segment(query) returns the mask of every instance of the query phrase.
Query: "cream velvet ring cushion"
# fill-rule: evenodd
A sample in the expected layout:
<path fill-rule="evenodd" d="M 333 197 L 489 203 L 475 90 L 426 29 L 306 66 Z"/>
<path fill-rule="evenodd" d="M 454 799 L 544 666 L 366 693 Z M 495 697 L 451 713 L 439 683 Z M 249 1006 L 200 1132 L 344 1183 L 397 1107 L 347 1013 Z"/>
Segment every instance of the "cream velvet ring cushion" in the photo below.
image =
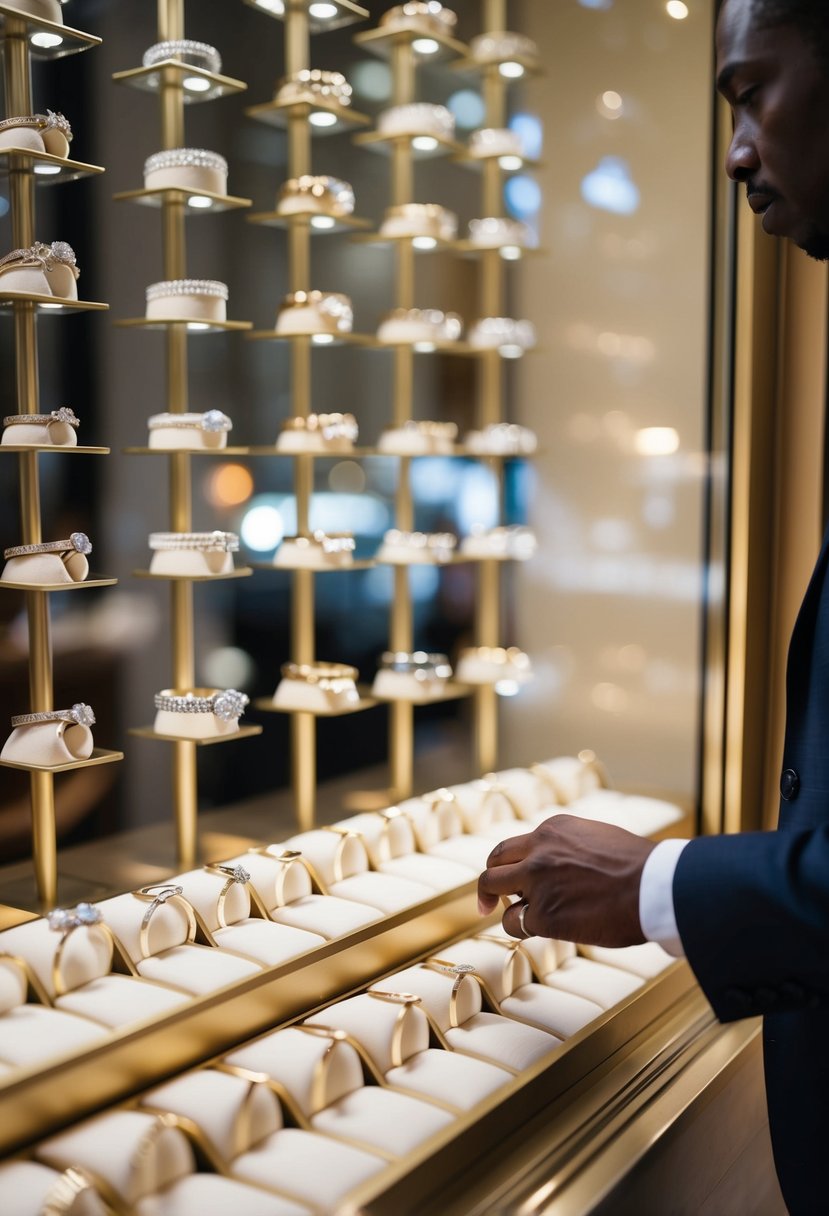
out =
<path fill-rule="evenodd" d="M 421 1143 L 450 1125 L 455 1117 L 454 1113 L 439 1108 L 430 1101 L 377 1086 L 361 1086 L 321 1111 L 312 1119 L 312 1126 L 325 1134 L 357 1143 L 392 1159 L 411 1153 Z"/>
<path fill-rule="evenodd" d="M 11 958 L 3 958 L 2 954 L 8 952 L 0 935 L 0 1016 L 21 1005 L 25 1004 L 27 999 L 27 979 L 25 968 Z"/>
<path fill-rule="evenodd" d="M 412 823 L 399 808 L 390 808 L 385 812 L 361 814 L 339 822 L 334 827 L 341 832 L 356 832 L 365 844 L 372 864 L 380 873 L 420 884 L 429 889 L 420 896 L 428 899 L 429 892 L 450 890 L 469 882 L 474 874 L 469 868 L 447 859 L 434 858 L 419 852 Z"/>
<path fill-rule="evenodd" d="M 82 1123 L 39 1144 L 35 1153 L 39 1160 L 60 1170 L 75 1166 L 88 1172 L 104 1188 L 110 1189 L 128 1211 L 141 1198 L 161 1189 L 195 1169 L 193 1153 L 184 1134 L 175 1127 L 167 1126 L 155 1115 L 137 1111 L 117 1110 Z"/>
<path fill-rule="evenodd" d="M 552 798 L 565 806 L 593 790 L 599 789 L 602 784 L 601 775 L 597 766 L 577 757 L 564 756 L 550 759 L 534 766 L 541 779 L 549 783 Z"/>
<path fill-rule="evenodd" d="M 586 958 L 622 969 L 647 980 L 659 974 L 676 960 L 655 942 L 649 942 L 629 947 L 615 948 L 588 946 L 579 946 L 579 952 Z"/>
<path fill-rule="evenodd" d="M 447 787 L 454 800 L 466 831 L 470 833 L 483 834 L 485 829 L 497 824 L 504 824 L 507 834 L 510 826 L 518 824 L 511 802 L 486 779 L 479 779 L 466 783 Z"/>
<path fill-rule="evenodd" d="M 46 1213 L 61 1213 L 65 1216 L 109 1216 L 108 1210 L 90 1180 L 87 1186 L 79 1175 L 75 1176 L 71 1189 L 67 1190 L 67 1180 L 62 1173 L 34 1161 L 18 1160 L 0 1166 L 0 1192 L 5 1216 L 42 1216 Z"/>
<path fill-rule="evenodd" d="M 270 917 L 275 921 L 314 933 L 328 940 L 342 936 L 379 919 L 380 915 L 377 907 L 328 894 L 326 874 L 333 873 L 334 861 L 339 855 L 345 867 L 368 865 L 360 842 L 349 841 L 338 855 L 340 844 L 330 833 L 313 831 L 292 838 L 282 844 L 268 846 L 263 853 L 266 859 L 272 856 L 274 860 L 277 905 L 270 910 Z M 286 873 L 280 858 L 295 853 L 308 866 L 323 894 L 296 893 L 290 884 L 295 872 L 300 873 L 300 865 L 294 863 Z M 279 884 L 284 878 L 284 903 L 281 902 Z"/>
<path fill-rule="evenodd" d="M 86 724 L 50 721 L 26 724 L 14 728 L 6 740 L 0 753 L 0 758 L 16 763 L 53 767 L 89 758 L 92 753 L 94 745 L 92 732 Z"/>
<path fill-rule="evenodd" d="M 104 1039 L 108 1033 L 106 1027 L 96 1022 L 65 1012 L 37 1005 L 29 1004 L 15 1007 L 0 1017 L 0 1061 L 19 1068 L 39 1066 L 49 1059 L 90 1047 Z"/>
<path fill-rule="evenodd" d="M 328 1136 L 295 1128 L 282 1128 L 251 1151 L 236 1158 L 232 1165 L 232 1173 L 235 1178 L 275 1189 L 297 1201 L 311 1206 L 318 1215 L 337 1212 L 351 1191 L 367 1182 L 383 1170 L 387 1164 L 383 1158 L 371 1152 L 340 1143 Z"/>
<path fill-rule="evenodd" d="M 275 966 L 323 944 L 324 939 L 318 935 L 249 915 L 251 903 L 248 887 L 251 875 L 246 858 L 184 874 L 172 881 L 182 886 L 219 949 L 247 956 L 264 965 Z M 272 880 L 275 865 L 262 857 L 263 864 L 270 867 Z"/>
<path fill-rule="evenodd" d="M 406 968 L 388 977 L 375 981 L 370 990 L 391 993 L 407 992 L 420 996 L 421 1007 L 442 1034 L 464 1022 L 482 1010 L 481 988 L 472 976 L 459 968 L 453 972 L 452 965 L 422 964 Z"/>
<path fill-rule="evenodd" d="M 131 893 L 102 901 L 97 906 L 142 977 L 160 982 L 193 995 L 202 995 L 255 973 L 261 968 L 254 961 L 204 946 L 192 944 L 192 933 L 186 910 L 179 899 L 168 899 L 155 907 L 144 927 L 149 953 L 145 958 L 141 942 L 142 923 L 152 903 Z M 170 884 L 159 884 L 162 890 Z"/>
<path fill-rule="evenodd" d="M 483 1011 L 446 1034 L 448 1044 L 455 1051 L 493 1063 L 516 1074 L 531 1066 L 562 1045 L 563 1039 L 533 1025 L 528 1025 L 504 1016 Z"/>
<path fill-rule="evenodd" d="M 603 1009 L 597 1004 L 573 993 L 531 982 L 531 966 L 517 941 L 514 946 L 494 940 L 485 941 L 479 938 L 470 939 L 442 949 L 440 957 L 449 961 L 473 965 L 498 1011 L 505 1016 L 529 1023 L 551 1033 L 561 1039 L 565 1039 L 601 1015 Z"/>
<path fill-rule="evenodd" d="M 246 1152 L 283 1126 L 281 1109 L 275 1094 L 263 1083 L 247 1080 L 229 1073 L 207 1068 L 189 1072 L 145 1094 L 140 1105 L 156 1113 L 166 1113 L 191 1122 L 199 1128 L 209 1158 L 222 1173 L 232 1160 L 241 1153 Z"/>
<path fill-rule="evenodd" d="M 448 790 L 439 790 L 419 798 L 407 799 L 399 804 L 399 809 L 409 820 L 415 833 L 420 849 L 431 856 L 442 857 L 465 866 L 476 874 L 485 868 L 486 860 L 492 848 L 492 842 L 476 834 L 463 832 L 463 823 L 457 808 L 454 797 Z"/>
<path fill-rule="evenodd" d="M 551 804 L 550 789 L 536 773 L 529 769 L 513 768 L 492 774 L 492 780 L 495 786 L 507 796 L 517 817 L 524 820 L 535 820 L 549 813 L 548 809 Z"/>
<path fill-rule="evenodd" d="M 65 933 L 55 932 L 45 919 L 18 926 L 0 935 L 0 948 L 25 959 L 57 1009 L 89 1019 L 112 1028 L 162 1015 L 187 999 L 181 994 L 131 975 L 111 974 L 113 943 L 106 929 L 94 924 L 75 926 Z"/>
<path fill-rule="evenodd" d="M 70 584 L 84 581 L 88 575 L 89 567 L 85 556 L 77 552 L 64 560 L 59 553 L 34 553 L 10 558 L 5 564 L 0 577 L 0 581 L 26 583 L 34 586 L 56 584 Z"/>
<path fill-rule="evenodd" d="M 429 1047 L 429 1022 L 424 1012 L 414 1003 L 400 1003 L 365 993 L 332 1004 L 305 1021 L 307 1026 L 320 1026 L 343 1031 L 362 1046 L 378 1073 L 385 1074 L 390 1068 L 398 1067 L 410 1057 Z"/>
<path fill-rule="evenodd" d="M 592 1002 L 602 1009 L 607 1009 L 618 1003 L 643 986 L 645 981 L 639 976 L 589 959 L 576 956 L 566 960 L 544 977 L 544 984 L 552 988 L 576 995 Z"/>
<path fill-rule="evenodd" d="M 430 1048 L 410 1058 L 401 1066 L 390 1070 L 386 1075 L 387 1084 L 403 1091 L 426 1097 L 460 1112 L 467 1111 L 509 1082 L 512 1074 L 495 1063 L 465 1055 L 453 1050 Z"/>
<path fill-rule="evenodd" d="M 228 1216 L 231 1212 L 241 1216 L 312 1216 L 311 1209 L 258 1188 L 226 1177 L 202 1173 L 185 1176 L 160 1192 L 144 1198 L 134 1207 L 133 1216 Z"/>
<path fill-rule="evenodd" d="M 230 867 L 241 866 L 249 873 L 249 889 L 263 914 L 268 915 L 272 909 L 311 894 L 313 889 L 312 878 L 300 851 L 283 849 L 280 844 L 263 848 L 254 848 L 226 860 L 223 864 Z"/>
<path fill-rule="evenodd" d="M 431 897 L 432 891 L 421 884 L 369 871 L 369 856 L 362 839 L 348 829 L 322 829 L 301 834 L 284 843 L 284 849 L 301 851 L 319 875 L 324 886 L 332 897 L 352 901 L 388 914 L 410 907 Z"/>
<path fill-rule="evenodd" d="M 270 1033 L 225 1057 L 224 1063 L 227 1068 L 240 1070 L 242 1074 L 264 1075 L 268 1077 L 299 1125 L 308 1127 L 314 1114 L 364 1084 L 362 1060 L 353 1046 L 342 1039 L 309 1033 L 298 1028 L 291 1027 Z"/>
<path fill-rule="evenodd" d="M 530 962 L 534 975 L 540 980 L 568 959 L 574 957 L 578 951 L 575 944 L 555 939 L 533 936 L 520 940 L 520 951 Z M 515 940 L 499 923 L 486 929 L 485 937 L 501 939 L 510 946 L 514 947 Z"/>

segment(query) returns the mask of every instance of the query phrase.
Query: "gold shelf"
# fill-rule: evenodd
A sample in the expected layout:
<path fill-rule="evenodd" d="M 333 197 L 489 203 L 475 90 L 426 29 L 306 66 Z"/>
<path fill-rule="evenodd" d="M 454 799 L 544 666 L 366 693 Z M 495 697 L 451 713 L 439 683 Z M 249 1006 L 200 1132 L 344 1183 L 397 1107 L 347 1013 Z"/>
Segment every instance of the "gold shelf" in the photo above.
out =
<path fill-rule="evenodd" d="M 271 698 L 257 698 L 252 703 L 253 708 L 265 713 L 273 713 L 290 716 L 301 715 L 316 718 L 322 717 L 326 718 L 348 716 L 373 708 L 380 703 L 375 697 L 361 695 L 359 702 L 355 705 L 346 708 L 327 711 L 321 711 L 286 709 L 275 706 Z"/>
<path fill-rule="evenodd" d="M 81 445 L 67 446 L 47 444 L 38 445 L 30 444 L 26 445 L 20 444 L 0 444 L 0 452 L 19 453 L 31 452 L 40 453 L 70 453 L 88 455 L 105 455 L 110 453 L 111 449 L 107 447 L 87 446 Z"/>
<path fill-rule="evenodd" d="M 387 155 L 392 155 L 396 145 L 408 145 L 410 153 L 414 159 L 430 159 L 442 156 L 457 157 L 465 151 L 464 146 L 457 141 L 425 132 L 420 135 L 410 135 L 406 134 L 388 135 L 378 131 L 357 133 L 352 140 L 357 145 Z M 435 142 L 434 146 L 427 149 L 414 147 L 413 141 L 420 138 L 432 138 Z"/>
<path fill-rule="evenodd" d="M 180 89 L 184 104 L 196 104 L 216 99 L 220 97 L 245 91 L 247 87 L 245 82 L 171 59 L 148 67 L 142 67 L 114 73 L 112 78 L 114 82 L 159 95 L 165 86 Z M 182 85 L 186 78 L 195 78 L 207 83 L 208 87 L 201 91 L 189 90 Z"/>
<path fill-rule="evenodd" d="M 508 158 L 517 157 L 522 163 L 518 166 L 505 168 L 499 164 L 500 171 L 508 175 L 518 172 L 536 172 L 544 167 L 543 162 L 515 153 L 503 153 L 477 157 L 471 155 L 465 148 L 464 151 L 454 158 L 454 163 L 475 170 L 482 171 L 486 165 Z"/>
<path fill-rule="evenodd" d="M 372 221 L 354 216 L 334 217 L 325 217 L 316 212 L 287 215 L 282 215 L 276 211 L 252 213 L 246 217 L 247 223 L 289 230 L 293 228 L 308 228 L 312 236 L 325 236 L 358 229 L 366 229 L 371 227 Z M 333 225 L 324 227 L 317 227 L 312 221 L 317 218 L 333 219 Z"/>
<path fill-rule="evenodd" d="M 244 0 L 244 2 L 264 15 L 282 21 L 293 13 L 308 13 L 309 31 L 314 34 L 327 32 L 369 18 L 368 10 L 349 0 L 333 0 L 338 11 L 336 16 L 324 19 L 315 18 L 309 10 L 312 0 L 285 0 L 280 4 L 280 0 L 270 0 L 272 7 L 268 7 L 268 3 L 259 3 L 255 0 Z"/>
<path fill-rule="evenodd" d="M 78 582 L 34 585 L 30 584 L 0 580 L 0 589 L 33 592 L 48 593 L 79 590 L 85 588 L 92 588 L 117 585 L 118 579 L 98 577 L 84 580 Z"/>
<path fill-rule="evenodd" d="M 124 757 L 123 752 L 94 748 L 90 757 L 83 760 L 79 760 L 55 766 L 47 766 L 19 763 L 6 760 L 0 760 L 0 766 L 31 772 L 45 772 L 58 773 L 87 767 L 91 767 L 121 761 Z"/>
<path fill-rule="evenodd" d="M 249 577 L 253 574 L 253 567 L 238 567 L 231 572 L 212 575 L 187 575 L 157 574 L 148 570 L 138 569 L 132 571 L 133 577 L 148 580 L 168 582 L 205 582 L 224 581 Z"/>
<path fill-rule="evenodd" d="M 6 146 L 0 150 L 0 175 L 5 176 L 13 172 L 32 172 L 37 183 L 44 186 L 63 183 L 89 176 L 101 174 L 106 170 L 102 167 L 27 149 Z"/>
<path fill-rule="evenodd" d="M 408 704 L 418 708 L 453 700 L 465 699 L 474 695 L 474 689 L 470 686 L 449 681 L 439 695 L 422 696 L 423 698 L 382 696 L 376 694 L 372 694 L 375 700 L 382 703 L 395 704 Z"/>
<path fill-rule="evenodd" d="M 301 565 L 275 565 L 274 563 L 256 562 L 251 563 L 252 569 L 261 571 L 292 572 L 311 569 L 312 574 L 346 573 L 357 570 L 364 570 L 374 568 L 377 563 L 372 559 L 354 560 L 347 565 L 313 568 Z"/>
<path fill-rule="evenodd" d="M 255 725 L 247 725 L 230 734 L 200 739 L 190 739 L 174 735 L 169 735 L 157 732 L 151 727 L 143 727 L 129 728 L 127 733 L 132 736 L 145 739 L 181 744 L 192 744 L 198 747 L 210 746 L 225 743 L 256 736 L 262 733 L 262 727 Z"/>
<path fill-rule="evenodd" d="M 469 257 L 475 257 L 490 253 L 498 253 L 502 260 L 507 263 L 522 261 L 525 257 L 546 256 L 549 252 L 542 247 L 536 246 L 529 247 L 518 245 L 513 242 L 505 241 L 502 245 L 494 246 L 481 246 L 468 239 L 462 239 L 454 242 L 454 248 L 459 254 Z M 506 258 L 501 251 L 505 249 L 517 250 L 517 254 Z"/>
<path fill-rule="evenodd" d="M 42 59 L 56 59 L 84 51 L 100 45 L 102 40 L 97 37 L 64 25 L 38 18 L 5 5 L 0 5 L 0 38 L 4 37 L 6 24 L 10 20 L 23 26 L 26 30 L 29 53 L 34 57 Z M 59 43 L 48 47 L 40 46 L 31 39 L 39 34 L 50 35 L 59 39 Z"/>
<path fill-rule="evenodd" d="M 425 236 L 384 235 L 377 231 L 369 233 L 356 234 L 351 238 L 355 243 L 368 244 L 379 247 L 386 246 L 398 247 L 407 244 L 412 245 L 414 253 L 418 255 L 439 252 L 454 251 L 458 246 L 458 241 L 435 237 L 428 237 L 435 242 L 433 246 L 420 248 L 413 243 L 417 240 L 426 239 Z"/>
<path fill-rule="evenodd" d="M 84 311 L 107 311 L 110 305 L 104 303 L 65 299 L 51 295 L 43 295 L 34 293 L 2 291 L 2 278 L 0 278 L 0 313 L 11 314 L 20 304 L 33 306 L 39 315 L 58 315 Z"/>
<path fill-rule="evenodd" d="M 177 455 L 222 457 L 231 456 L 250 456 L 254 449 L 242 446 L 237 446 L 213 449 L 173 449 L 157 448 L 146 446 L 130 446 L 122 449 L 122 454 L 133 455 L 172 456 Z"/>
<path fill-rule="evenodd" d="M 254 330 L 246 336 L 248 341 L 264 341 L 293 342 L 300 341 L 309 342 L 312 347 L 322 349 L 329 347 L 346 345 L 369 346 L 376 341 L 373 335 L 352 333 L 331 334 L 326 332 L 289 335 L 278 334 L 275 330 Z"/>
<path fill-rule="evenodd" d="M 518 54 L 506 56 L 502 59 L 485 63 L 481 63 L 470 57 L 454 61 L 450 66 L 453 71 L 470 74 L 481 74 L 494 67 L 500 68 L 501 63 L 516 63 L 524 67 L 524 73 L 520 76 L 504 76 L 499 69 L 498 78 L 503 85 L 508 86 L 528 76 L 537 76 L 544 73 L 544 68 L 540 61 L 533 57 Z"/>
<path fill-rule="evenodd" d="M 325 136 L 339 133 L 352 127 L 370 125 L 371 119 L 366 115 L 352 110 L 350 106 L 343 106 L 321 97 L 318 102 L 310 103 L 306 101 L 280 102 L 274 101 L 258 104 L 246 109 L 245 114 L 252 119 L 282 128 L 287 127 L 289 118 L 298 117 L 309 122 L 310 129 L 315 136 Z M 318 126 L 310 121 L 310 115 L 315 112 L 324 112 L 334 116 L 337 121 L 327 126 Z"/>
<path fill-rule="evenodd" d="M 113 197 L 114 202 L 127 201 L 155 208 L 162 208 L 166 203 L 186 205 L 192 197 L 211 201 L 209 206 L 195 207 L 187 206 L 185 212 L 187 216 L 203 215 L 250 207 L 253 201 L 245 198 L 220 194 L 197 188 L 185 190 L 178 187 L 162 187 L 149 189 L 145 188 L 116 193 Z"/>
<path fill-rule="evenodd" d="M 115 320 L 114 324 L 118 327 L 158 330 L 184 326 L 190 333 L 208 333 L 245 331 L 252 329 L 252 323 L 245 321 L 206 321 L 202 318 L 158 318 L 150 319 L 144 317 Z"/>
<path fill-rule="evenodd" d="M 392 59 L 396 47 L 411 46 L 417 66 L 426 66 L 451 59 L 467 58 L 469 49 L 466 44 L 440 32 L 436 32 L 430 24 L 426 23 L 418 26 L 415 18 L 411 18 L 412 27 L 404 30 L 388 30 L 381 27 L 356 34 L 353 41 L 362 48 L 374 54 L 387 59 Z M 419 53 L 413 45 L 414 41 L 427 39 L 437 44 L 437 49 L 429 54 Z"/>
<path fill-rule="evenodd" d="M 376 449 L 365 447 L 355 447 L 347 451 L 333 452 L 324 451 L 296 453 L 278 450 L 274 445 L 269 446 L 253 446 L 247 449 L 247 454 L 252 457 L 275 457 L 291 459 L 296 459 L 299 455 L 314 460 L 337 460 L 374 456 L 378 455 Z"/>

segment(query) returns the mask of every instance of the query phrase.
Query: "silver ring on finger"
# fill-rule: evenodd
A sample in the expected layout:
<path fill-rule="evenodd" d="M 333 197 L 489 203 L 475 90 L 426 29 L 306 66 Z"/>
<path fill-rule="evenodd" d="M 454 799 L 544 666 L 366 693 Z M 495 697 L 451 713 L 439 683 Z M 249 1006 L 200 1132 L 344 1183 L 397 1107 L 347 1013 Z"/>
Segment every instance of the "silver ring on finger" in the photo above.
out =
<path fill-rule="evenodd" d="M 525 917 L 529 907 L 528 903 L 525 901 L 519 905 L 518 918 L 519 927 L 523 938 L 525 939 L 533 935 L 527 931 L 525 924 Z"/>

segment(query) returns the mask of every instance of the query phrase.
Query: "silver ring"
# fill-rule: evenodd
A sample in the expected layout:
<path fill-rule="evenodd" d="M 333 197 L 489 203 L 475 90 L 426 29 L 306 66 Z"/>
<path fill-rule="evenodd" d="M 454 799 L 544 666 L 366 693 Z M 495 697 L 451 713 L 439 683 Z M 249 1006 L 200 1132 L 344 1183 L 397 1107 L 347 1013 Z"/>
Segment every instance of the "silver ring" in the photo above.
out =
<path fill-rule="evenodd" d="M 64 423 L 75 428 L 79 427 L 79 420 L 70 407 L 62 407 L 47 414 L 27 414 L 6 416 L 3 421 L 4 426 L 39 424 L 48 425 L 55 423 Z"/>
<path fill-rule="evenodd" d="M 529 906 L 527 902 L 523 901 L 519 906 L 518 921 L 523 938 L 528 938 L 533 935 L 526 930 L 525 921 L 525 917 Z"/>
<path fill-rule="evenodd" d="M 90 706 L 85 703 L 76 703 L 69 709 L 40 711 L 17 715 L 11 717 L 11 724 L 13 728 L 45 722 L 64 722 L 71 725 L 78 725 L 90 727 L 96 723 L 95 715 Z"/>
<path fill-rule="evenodd" d="M 73 532 L 69 538 L 56 541 L 14 546 L 4 550 L 4 556 L 7 560 L 13 557 L 44 553 L 69 553 L 76 552 L 83 555 L 88 555 L 92 550 L 92 545 L 85 533 L 79 532 Z"/>

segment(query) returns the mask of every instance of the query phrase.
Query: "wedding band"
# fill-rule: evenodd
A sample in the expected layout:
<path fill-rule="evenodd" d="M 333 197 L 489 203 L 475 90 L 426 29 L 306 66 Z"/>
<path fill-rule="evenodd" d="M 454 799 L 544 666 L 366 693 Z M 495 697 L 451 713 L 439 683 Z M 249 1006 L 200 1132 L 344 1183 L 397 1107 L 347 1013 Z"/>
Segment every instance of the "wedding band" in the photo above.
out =
<path fill-rule="evenodd" d="M 74 532 L 66 539 L 51 542 L 14 546 L 4 550 L 4 558 L 9 559 L 15 557 L 45 553 L 70 553 L 74 551 L 83 555 L 88 555 L 92 550 L 92 546 L 87 536 L 81 532 Z"/>
<path fill-rule="evenodd" d="M 215 47 L 203 42 L 186 39 L 179 40 L 166 40 L 153 45 L 144 52 L 142 62 L 144 67 L 151 67 L 167 60 L 174 60 L 209 72 L 217 76 L 221 70 L 221 57 Z"/>
<path fill-rule="evenodd" d="M 517 320 L 512 318 L 488 317 L 479 320 L 470 325 L 467 336 L 469 344 L 478 349 L 497 349 L 503 357 L 519 357 L 536 344 L 536 334 L 534 325 L 526 320 Z"/>
<path fill-rule="evenodd" d="M 342 106 L 347 106 L 351 104 L 352 87 L 341 72 L 305 68 L 283 78 L 279 83 L 275 97 L 276 102 L 299 100 L 308 95 L 326 100 L 332 100 Z"/>
<path fill-rule="evenodd" d="M 50 1188 L 43 1200 L 40 1209 L 40 1216 L 67 1216 L 77 1210 L 75 1206 L 77 1199 L 86 1192 L 99 1196 L 94 1180 L 84 1170 L 76 1166 L 71 1166 L 64 1170 Z"/>
<path fill-rule="evenodd" d="M 0 259 L 0 269 L 11 265 L 28 266 L 38 266 L 47 271 L 52 271 L 59 265 L 69 268 L 77 281 L 80 273 L 76 263 L 76 256 L 71 246 L 62 240 L 47 244 L 37 241 L 31 247 L 13 250 Z"/>
<path fill-rule="evenodd" d="M 520 904 L 518 914 L 518 922 L 522 934 L 525 939 L 533 935 L 527 931 L 525 925 L 525 917 L 529 906 L 527 902 L 525 901 Z"/>
<path fill-rule="evenodd" d="M 179 428 L 195 429 L 209 433 L 228 432 L 232 429 L 232 423 L 229 417 L 220 410 L 213 409 L 202 413 L 189 412 L 180 414 L 165 412 L 150 416 L 148 420 L 148 429 L 153 430 L 172 427 Z"/>
<path fill-rule="evenodd" d="M 355 206 L 355 198 L 352 186 L 347 182 L 332 176 L 307 174 L 287 181 L 280 188 L 277 200 L 277 205 L 286 199 L 309 195 L 314 198 L 324 201 L 330 205 L 332 213 L 342 216 L 352 214 Z"/>
<path fill-rule="evenodd" d="M 447 107 L 438 104 L 415 102 L 390 107 L 379 114 L 377 121 L 377 131 L 388 136 L 403 135 L 434 135 L 451 140 L 455 131 L 455 117 Z"/>
<path fill-rule="evenodd" d="M 505 244 L 514 245 L 524 248 L 532 241 L 532 230 L 523 222 L 503 217 L 485 217 L 470 220 L 468 226 L 470 241 L 482 247 L 497 247 Z"/>
<path fill-rule="evenodd" d="M 441 653 L 429 653 L 421 651 L 411 652 L 394 652 L 388 651 L 381 654 L 380 663 L 382 669 L 397 673 L 413 675 L 418 681 L 435 680 L 448 680 L 452 675 L 452 668 L 446 655 Z"/>
<path fill-rule="evenodd" d="M 170 533 L 166 532 L 150 533 L 148 540 L 149 548 L 154 551 L 194 550 L 204 552 L 239 552 L 239 536 L 235 533 L 218 531 L 199 533 Z"/>
<path fill-rule="evenodd" d="M 460 1024 L 458 1016 L 458 995 L 465 979 L 476 974 L 476 968 L 471 964 L 445 962 L 440 959 L 431 959 L 422 965 L 425 968 L 453 977 L 454 981 L 450 995 L 449 1011 L 451 1028 L 457 1028 Z"/>
<path fill-rule="evenodd" d="M 387 992 L 370 989 L 367 994 L 372 998 L 399 1006 L 399 1010 L 393 1030 L 390 1054 L 393 1068 L 402 1067 L 405 1061 L 402 1052 L 405 1021 L 413 1006 L 419 1005 L 423 1002 L 419 995 L 408 992 Z"/>
<path fill-rule="evenodd" d="M 238 884 L 246 887 L 251 877 L 250 873 L 240 864 L 233 866 L 218 864 L 212 864 L 205 867 L 209 872 L 213 872 L 226 877 L 226 881 L 218 896 L 216 910 L 218 925 L 223 929 L 228 927 L 225 917 L 225 907 L 227 896 L 234 886 Z"/>
<path fill-rule="evenodd" d="M 323 829 L 339 836 L 340 840 L 332 862 L 332 871 L 335 884 L 341 882 L 345 879 L 344 868 L 344 855 L 349 840 L 356 840 L 365 848 L 365 842 L 358 832 L 336 825 L 325 825 Z"/>
<path fill-rule="evenodd" d="M 282 426 L 283 431 L 306 431 L 312 433 L 320 433 L 325 440 L 345 439 L 353 443 L 358 439 L 359 430 L 355 417 L 349 413 L 331 413 L 329 414 L 311 414 L 307 416 L 294 416 L 283 421 Z"/>
<path fill-rule="evenodd" d="M 309 664 L 300 664 L 293 662 L 287 662 L 281 665 L 281 674 L 284 679 L 296 680 L 324 686 L 333 682 L 345 680 L 355 681 L 358 677 L 359 673 L 357 668 L 346 664 L 320 662 Z"/>
<path fill-rule="evenodd" d="M 76 429 L 79 425 L 79 420 L 70 407 L 62 407 L 48 414 L 18 414 L 4 417 L 3 422 L 4 427 L 19 425 L 50 425 L 54 423 L 64 423 Z"/>
<path fill-rule="evenodd" d="M 384 535 L 382 548 L 383 560 L 400 561 L 405 559 L 395 558 L 395 554 L 404 554 L 408 551 L 419 553 L 427 553 L 430 559 L 440 563 L 451 561 L 458 540 L 452 533 L 428 533 L 403 531 L 399 529 L 390 529 Z"/>
<path fill-rule="evenodd" d="M 525 35 L 508 31 L 500 31 L 475 36 L 470 43 L 470 55 L 477 63 L 493 63 L 518 58 L 537 60 L 539 52 L 536 43 Z"/>
<path fill-rule="evenodd" d="M 68 121 L 62 113 L 52 111 L 47 109 L 47 113 L 28 116 L 11 117 L 0 121 L 0 131 L 20 127 L 41 130 L 58 130 L 70 143 L 73 137 L 71 126 Z"/>
<path fill-rule="evenodd" d="M 326 533 L 319 530 L 310 535 L 284 536 L 282 544 L 289 543 L 293 544 L 299 549 L 319 548 L 323 553 L 330 554 L 353 552 L 357 546 L 353 534 L 347 533 Z"/>
<path fill-rule="evenodd" d="M 322 320 L 332 326 L 336 331 L 351 332 L 353 325 L 353 311 L 351 299 L 343 293 L 331 292 L 324 292 L 317 290 L 306 291 L 302 290 L 289 293 L 284 297 L 277 314 L 277 326 L 283 313 L 296 308 L 315 308 Z"/>
<path fill-rule="evenodd" d="M 12 716 L 11 721 L 12 728 L 46 722 L 59 722 L 90 727 L 96 722 L 94 713 L 90 706 L 84 703 L 76 703 L 69 709 L 42 711 Z"/>
<path fill-rule="evenodd" d="M 185 944 L 192 944 L 196 935 L 196 918 L 192 906 L 183 895 L 183 887 L 166 884 L 150 884 L 133 893 L 135 897 L 150 902 L 141 921 L 139 932 L 139 946 L 143 960 L 151 957 L 149 937 L 149 928 L 152 917 L 159 908 L 168 903 L 173 903 L 184 911 L 187 921 L 187 935 Z"/>
<path fill-rule="evenodd" d="M 177 168 L 206 168 L 227 175 L 228 171 L 228 161 L 218 153 L 204 149 L 184 148 L 174 148 L 156 152 L 146 159 L 144 165 L 144 176 L 161 171 Z"/>
<path fill-rule="evenodd" d="M 239 720 L 249 702 L 248 696 L 234 689 L 205 691 L 200 694 L 194 691 L 180 693 L 173 690 L 164 690 L 154 696 L 154 705 L 157 710 L 178 713 L 212 713 L 223 721 L 229 722 Z"/>

